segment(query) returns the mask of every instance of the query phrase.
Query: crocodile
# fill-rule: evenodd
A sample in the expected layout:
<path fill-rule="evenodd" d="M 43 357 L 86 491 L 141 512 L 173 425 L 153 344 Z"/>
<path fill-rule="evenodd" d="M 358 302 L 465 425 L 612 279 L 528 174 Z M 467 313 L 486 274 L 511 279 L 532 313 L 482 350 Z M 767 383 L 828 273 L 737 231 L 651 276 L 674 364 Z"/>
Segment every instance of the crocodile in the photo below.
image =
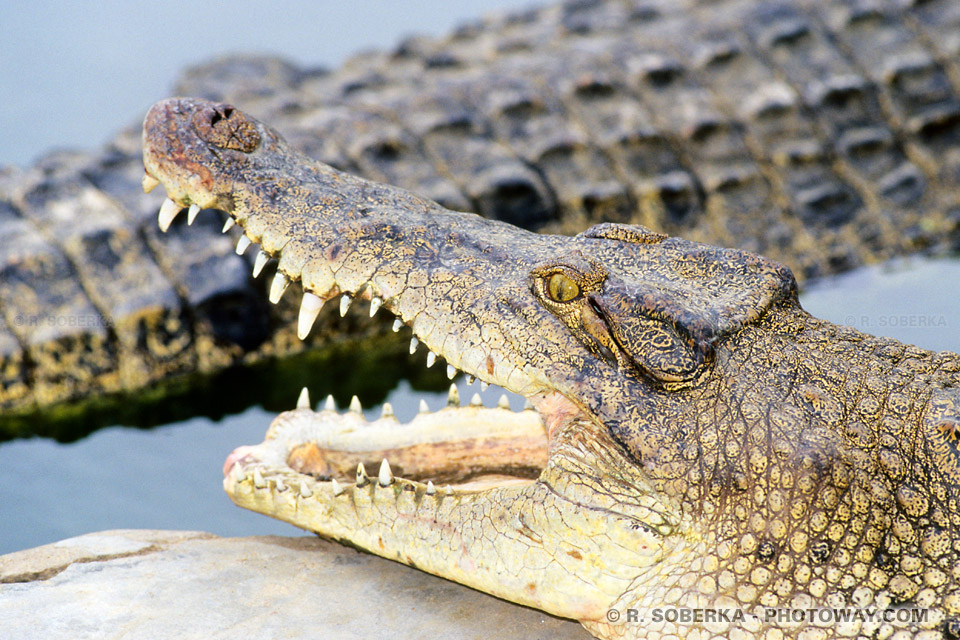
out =
<path fill-rule="evenodd" d="M 441 38 L 409 38 L 391 51 L 360 54 L 332 72 L 270 58 L 230 58 L 192 69 L 179 82 L 176 93 L 230 102 L 275 124 L 294 147 L 339 169 L 401 186 L 456 210 L 473 210 L 532 230 L 573 234 L 601 222 L 632 223 L 693 240 L 762 253 L 791 267 L 801 281 L 908 252 L 948 250 L 960 245 L 960 18 L 954 0 L 913 2 L 627 0 L 567 3 L 482 19 Z M 220 237 L 220 220 L 205 212 L 187 232 L 186 215 L 162 235 L 153 222 L 162 198 L 141 193 L 139 125 L 124 130 L 99 153 L 54 153 L 27 170 L 0 171 L 0 409 L 8 414 L 116 392 L 141 400 L 162 381 L 335 344 L 330 336 L 385 336 L 386 325 L 324 312 L 328 331 L 301 343 L 292 329 L 296 305 L 265 305 L 263 284 L 250 277 L 256 254 L 235 255 L 236 228 Z"/>
<path fill-rule="evenodd" d="M 224 462 L 224 488 L 236 504 L 512 601 L 576 620 L 599 638 L 739 637 L 743 638 L 960 637 L 960 355 L 924 350 L 813 318 L 798 304 L 796 279 L 786 266 L 743 250 L 714 247 L 626 223 L 602 222 L 574 236 L 532 233 L 505 222 L 449 210 L 419 195 L 339 171 L 293 150 L 278 132 L 229 104 L 175 97 L 154 105 L 143 124 L 143 157 L 148 188 L 162 183 L 167 195 L 159 216 L 164 226 L 185 207 L 220 209 L 243 231 L 240 247 L 256 243 L 266 260 L 277 261 L 269 298 L 276 304 L 297 280 L 303 289 L 297 331 L 310 332 L 322 305 L 332 299 L 343 313 L 359 298 L 370 300 L 370 314 L 389 310 L 396 331 L 411 329 L 411 351 L 425 345 L 429 365 L 442 358 L 452 379 L 459 372 L 526 397 L 535 410 L 486 409 L 478 399 L 399 424 L 391 411 L 369 423 L 354 409 L 341 416 L 329 405 L 316 412 L 305 390 L 295 410 L 278 416 L 261 445 L 239 447 Z M 842 623 L 831 617 L 845 610 L 853 617 Z"/>

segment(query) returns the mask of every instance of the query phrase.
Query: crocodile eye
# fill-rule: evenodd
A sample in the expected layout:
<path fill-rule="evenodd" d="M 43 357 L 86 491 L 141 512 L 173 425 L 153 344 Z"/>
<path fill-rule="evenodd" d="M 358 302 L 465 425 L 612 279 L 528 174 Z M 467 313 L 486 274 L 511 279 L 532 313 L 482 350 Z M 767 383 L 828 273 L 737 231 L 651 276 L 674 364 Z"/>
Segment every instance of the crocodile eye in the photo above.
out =
<path fill-rule="evenodd" d="M 549 278 L 547 285 L 547 292 L 551 300 L 558 302 L 568 302 L 574 299 L 580 295 L 580 287 L 570 278 L 562 273 L 554 273 Z"/>

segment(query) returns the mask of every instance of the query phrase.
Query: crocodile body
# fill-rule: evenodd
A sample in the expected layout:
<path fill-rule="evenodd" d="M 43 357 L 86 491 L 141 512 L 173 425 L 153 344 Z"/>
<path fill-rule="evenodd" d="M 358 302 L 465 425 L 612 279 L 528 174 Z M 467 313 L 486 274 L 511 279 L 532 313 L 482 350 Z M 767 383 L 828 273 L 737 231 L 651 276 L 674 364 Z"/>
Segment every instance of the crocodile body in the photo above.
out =
<path fill-rule="evenodd" d="M 226 459 L 224 487 L 236 503 L 513 601 L 579 620 L 599 638 L 736 637 L 958 637 L 960 623 L 960 355 L 919 349 L 819 320 L 802 311 L 790 269 L 754 254 L 673 238 L 638 225 L 602 222 L 573 237 L 533 233 L 502 222 L 448 210 L 412 193 L 342 173 L 293 151 L 275 131 L 226 104 L 174 98 L 154 105 L 144 123 L 144 161 L 149 183 L 159 180 L 169 196 L 160 215 L 189 206 L 223 209 L 277 266 L 269 297 L 277 303 L 294 281 L 303 287 L 298 331 L 307 333 L 324 301 L 335 299 L 343 312 L 360 296 L 412 330 L 412 350 L 422 345 L 449 367 L 527 397 L 537 411 L 453 407 L 400 426 L 390 414 L 369 424 L 357 413 L 314 412 L 305 393 L 298 409 L 277 418 L 262 445 L 239 448 Z M 792 613 L 826 609 L 893 612 L 887 616 L 825 626 Z M 662 609 L 741 612 L 743 620 L 655 618 Z M 365 471 L 379 463 L 376 478 Z"/>
<path fill-rule="evenodd" d="M 360 55 L 335 72 L 301 68 L 273 59 L 231 59 L 189 71 L 177 92 L 232 102 L 276 124 L 295 148 L 338 168 L 409 189 L 451 208 L 474 211 L 537 231 L 575 233 L 602 221 L 635 223 L 699 241 L 762 253 L 788 265 L 803 279 L 908 252 L 956 247 L 960 214 L 960 16 L 953 0 L 918 2 L 685 2 L 571 2 L 467 25 L 445 39 L 410 39 L 391 52 Z M 54 154 L 23 173 L 8 169 L 0 181 L 0 310 L 0 408 L 21 410 L 108 392 L 139 390 L 173 376 L 303 349 L 290 329 L 295 307 L 264 305 L 262 289 L 248 275 L 254 255 L 235 256 L 232 241 L 217 234 L 220 223 L 206 213 L 197 222 L 204 233 L 188 233 L 181 222 L 163 236 L 152 222 L 160 198 L 141 193 L 137 133 L 128 129 L 99 154 Z M 380 326 L 343 327 L 369 334 Z M 330 344 L 322 336 L 307 344 Z"/>

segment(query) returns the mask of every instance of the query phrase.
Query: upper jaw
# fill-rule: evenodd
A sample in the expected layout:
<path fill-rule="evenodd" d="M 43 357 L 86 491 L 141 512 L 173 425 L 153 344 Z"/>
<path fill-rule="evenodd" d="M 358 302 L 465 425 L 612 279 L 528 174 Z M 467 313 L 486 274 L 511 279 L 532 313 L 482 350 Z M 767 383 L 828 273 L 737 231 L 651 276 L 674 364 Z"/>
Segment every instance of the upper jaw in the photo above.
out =
<path fill-rule="evenodd" d="M 174 99 L 155 104 L 146 117 L 144 128 L 145 189 L 161 183 L 169 195 L 160 210 L 160 227 L 167 229 L 182 207 L 190 207 L 190 221 L 203 208 L 216 207 L 230 215 L 223 231 L 237 224 L 243 229 L 236 252 L 243 253 L 260 244 L 253 271 L 256 277 L 272 258 L 279 262 L 270 289 L 270 302 L 278 302 L 292 281 L 299 280 L 304 290 L 297 330 L 302 339 L 308 334 L 324 302 L 336 298 L 342 315 L 358 297 L 369 300 L 371 316 L 383 308 L 396 314 L 395 331 L 405 324 L 412 328 L 411 353 L 422 343 L 429 348 L 428 363 L 444 357 L 450 379 L 459 371 L 530 398 L 549 389 L 534 368 L 525 362 L 511 342 L 525 319 L 513 317 L 514 325 L 495 328 L 500 343 L 489 349 L 488 331 L 475 320 L 484 314 L 478 305 L 497 304 L 496 290 L 462 292 L 465 297 L 441 313 L 430 310 L 442 302 L 442 287 L 434 287 L 431 278 L 438 272 L 449 279 L 472 269 L 461 262 L 470 256 L 457 256 L 461 264 L 446 269 L 442 233 L 443 225 L 462 225 L 482 236 L 492 224 L 497 235 L 531 234 L 472 216 L 449 212 L 399 189 L 373 185 L 318 164 L 287 148 L 282 140 L 263 126 L 265 143 L 250 159 L 231 150 L 216 154 L 196 136 L 188 121 L 192 113 L 209 105 L 205 101 Z M 398 228 L 403 236 L 394 247 L 433 246 L 435 262 L 427 269 L 419 268 L 412 256 L 394 255 L 378 235 Z M 358 206 L 372 189 L 377 191 L 371 211 L 357 213 Z M 474 268 L 473 276 L 481 287 L 486 286 L 485 275 Z M 263 186 L 274 190 L 264 198 Z M 521 284 L 526 277 L 518 270 Z"/>

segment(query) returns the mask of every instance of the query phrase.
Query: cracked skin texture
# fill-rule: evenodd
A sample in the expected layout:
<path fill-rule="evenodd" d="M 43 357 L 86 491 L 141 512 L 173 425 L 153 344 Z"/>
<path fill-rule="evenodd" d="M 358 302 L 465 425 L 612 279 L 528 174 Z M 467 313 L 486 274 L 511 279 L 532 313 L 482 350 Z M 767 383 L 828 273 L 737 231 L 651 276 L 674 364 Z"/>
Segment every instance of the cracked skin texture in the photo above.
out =
<path fill-rule="evenodd" d="M 530 398 L 538 412 L 467 407 L 442 410 L 435 421 L 480 443 L 509 415 L 545 430 L 546 463 L 535 478 L 506 477 L 496 468 L 439 492 L 428 479 L 439 462 L 426 457 L 370 479 L 363 465 L 379 462 L 378 442 L 392 417 L 368 425 L 360 417 L 302 407 L 277 417 L 262 445 L 237 449 L 225 464 L 225 488 L 236 503 L 521 604 L 576 619 L 599 638 L 824 638 L 839 637 L 948 638 L 960 636 L 960 438 L 960 356 L 931 352 L 815 319 L 800 308 L 791 271 L 763 257 L 664 236 L 636 226 L 603 223 L 573 238 L 533 234 L 503 223 L 448 210 L 400 189 L 345 175 L 291 150 L 276 132 L 229 105 L 173 98 L 153 106 L 144 124 L 144 163 L 177 204 L 224 209 L 278 263 L 277 292 L 296 280 L 311 295 L 374 298 L 412 330 L 415 337 L 456 369 Z M 826 625 L 765 620 L 765 608 L 914 607 L 924 612 L 919 620 L 870 620 Z M 305 445 L 361 465 L 355 477 L 288 464 L 289 452 Z M 651 621 L 652 607 L 741 609 L 744 621 Z M 433 441 L 441 457 L 445 440 L 456 439 L 420 415 L 407 428 L 411 446 Z M 643 623 L 605 618 L 610 609 L 639 609 Z"/>

